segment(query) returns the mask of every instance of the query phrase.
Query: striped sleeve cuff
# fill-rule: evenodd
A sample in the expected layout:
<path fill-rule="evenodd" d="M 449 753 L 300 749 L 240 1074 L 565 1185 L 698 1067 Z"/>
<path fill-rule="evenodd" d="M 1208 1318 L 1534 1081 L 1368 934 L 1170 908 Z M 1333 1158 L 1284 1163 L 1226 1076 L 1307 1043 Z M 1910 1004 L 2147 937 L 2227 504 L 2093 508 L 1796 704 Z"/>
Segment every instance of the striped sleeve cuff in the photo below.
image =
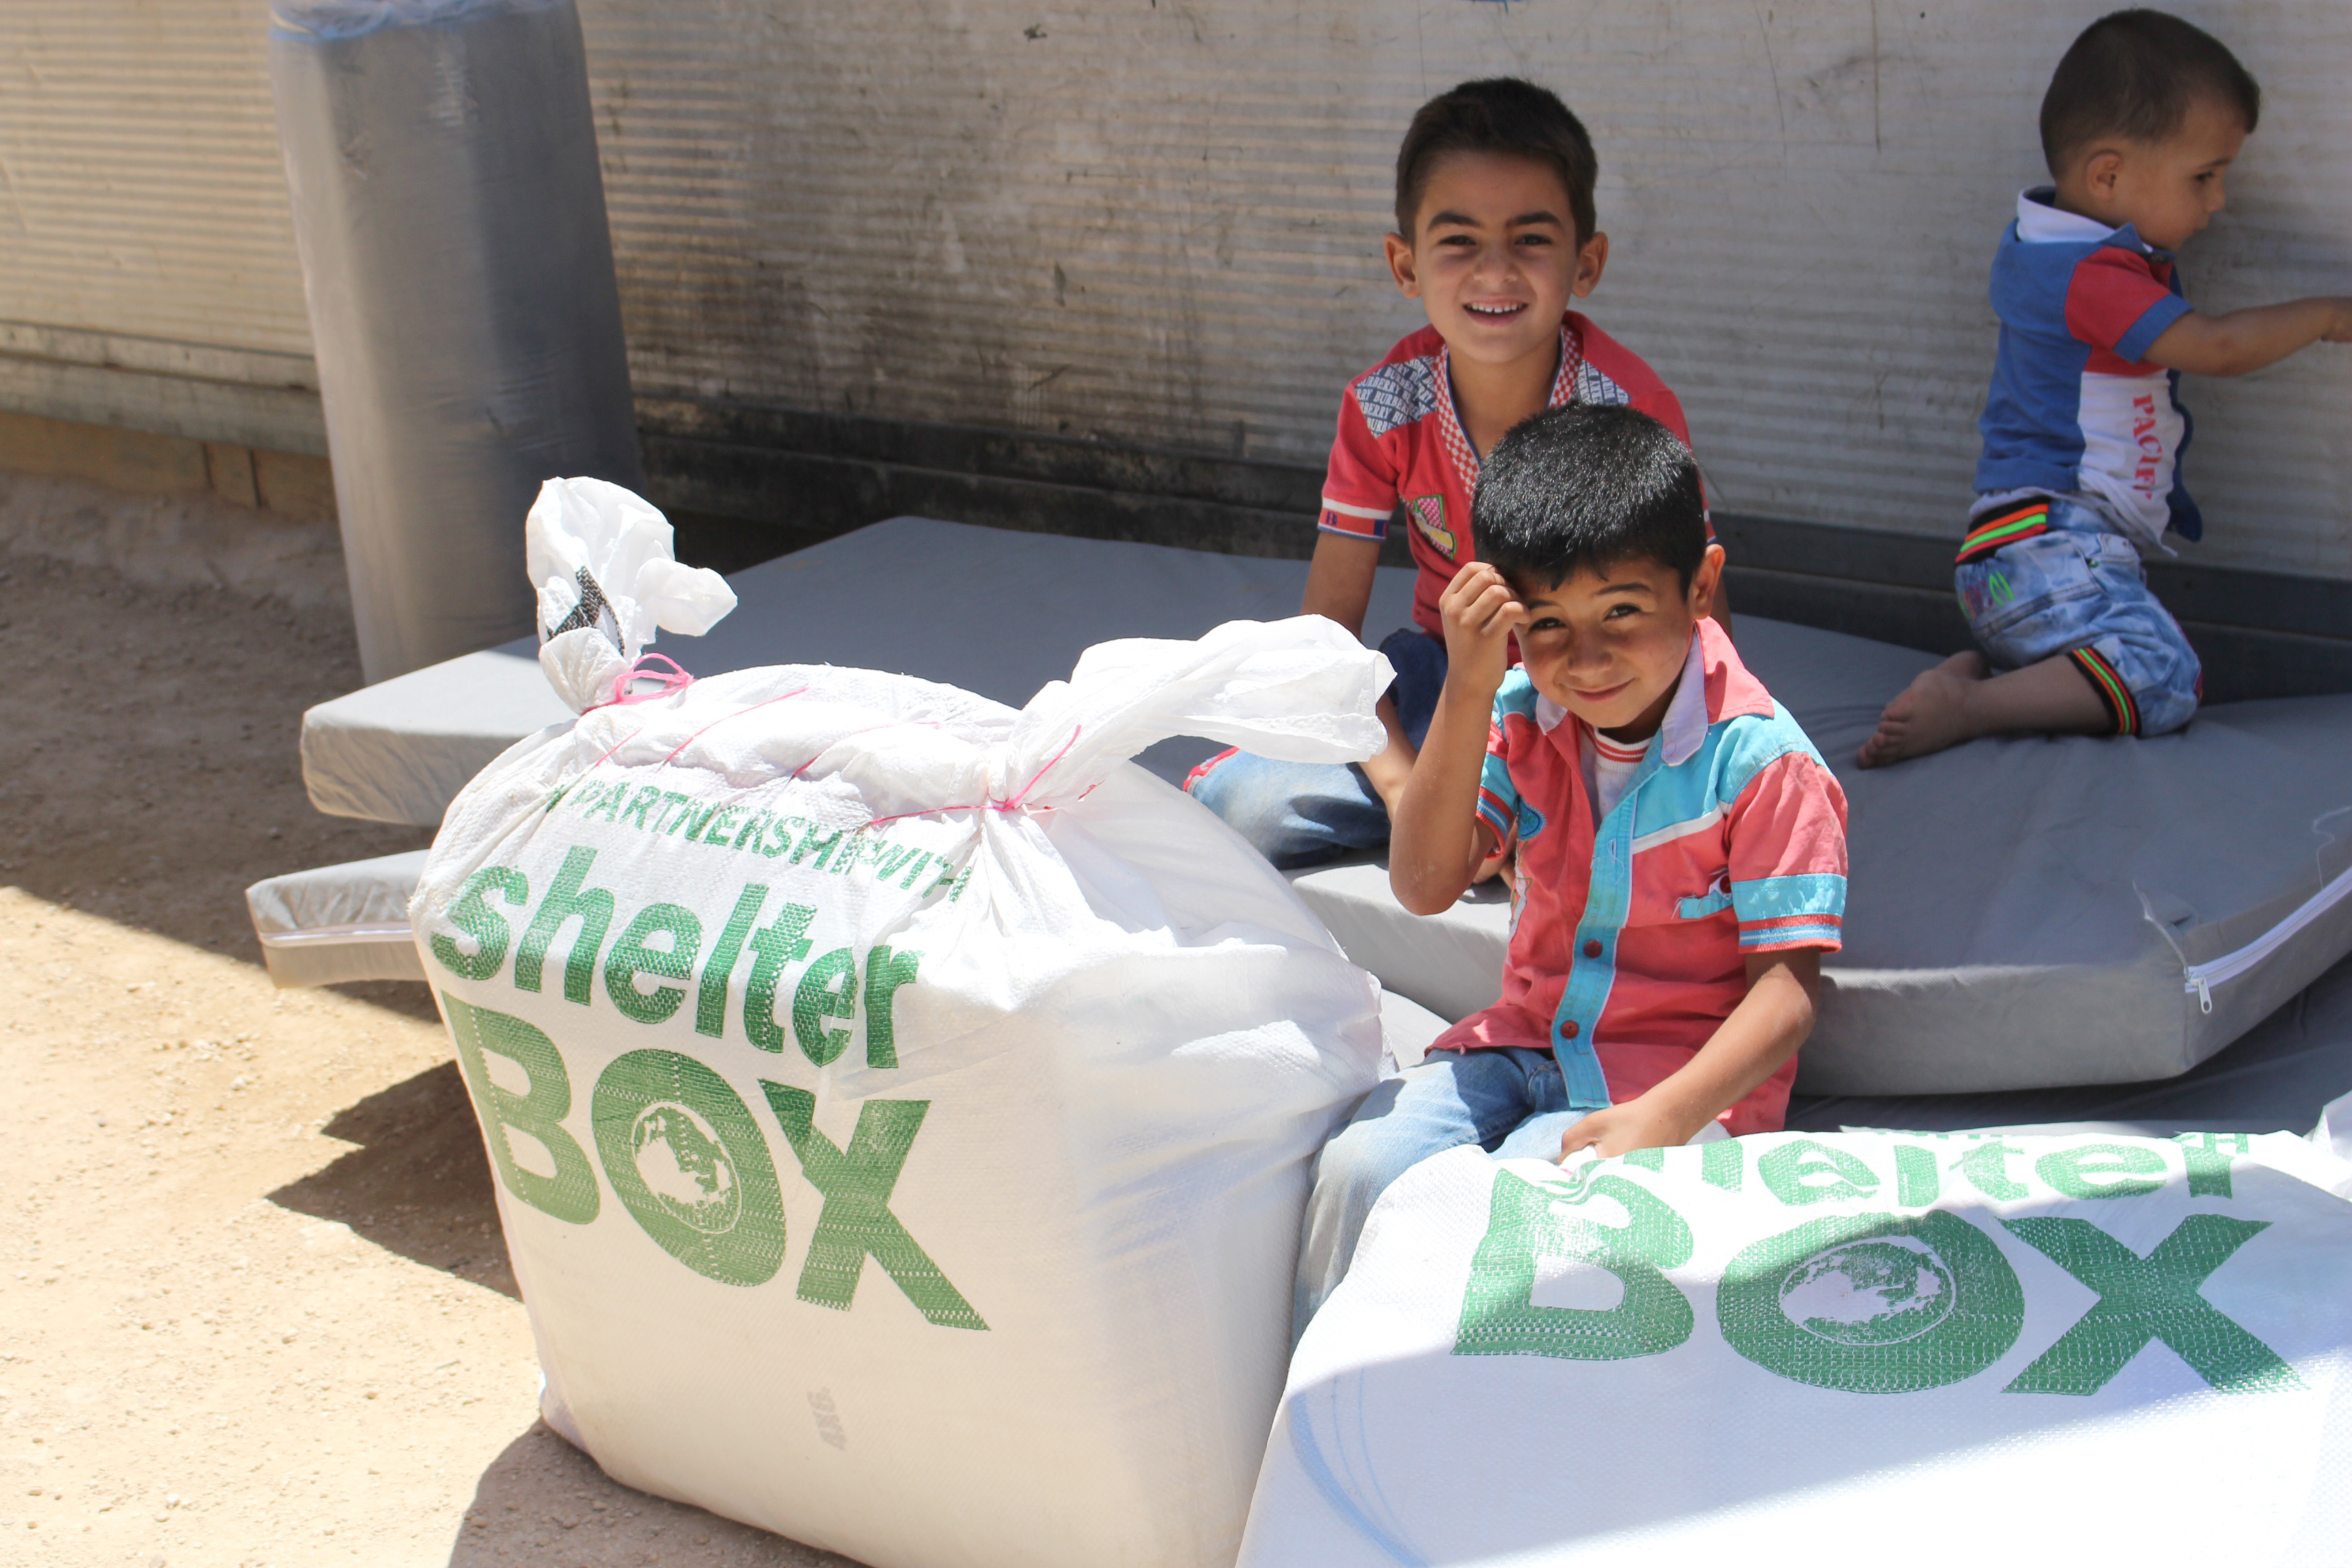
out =
<path fill-rule="evenodd" d="M 1739 945 L 1744 953 L 1811 947 L 1835 950 L 1842 946 L 1842 922 L 1846 892 L 1846 878 L 1832 873 L 1803 873 L 1732 882 L 1733 909 L 1739 926 Z"/>
<path fill-rule="evenodd" d="M 1740 922 L 1738 945 L 1743 952 L 1759 952 L 1811 947 L 1832 952 L 1842 948 L 1842 916 L 1788 917 L 1759 922 Z"/>
<path fill-rule="evenodd" d="M 2151 304 L 2115 344 L 2113 351 L 2118 357 L 2136 363 L 2144 362 L 2147 352 L 2161 335 L 2193 309 L 2182 296 L 2168 294 Z"/>
<path fill-rule="evenodd" d="M 1506 847 L 1510 843 L 1517 812 L 1494 791 L 1482 787 L 1478 793 L 1475 809 L 1479 817 L 1496 835 L 1498 846 Z"/>
<path fill-rule="evenodd" d="M 1318 526 L 1319 531 L 1339 533 L 1381 542 L 1386 539 L 1391 512 L 1338 501 L 1325 496 L 1322 500 Z"/>

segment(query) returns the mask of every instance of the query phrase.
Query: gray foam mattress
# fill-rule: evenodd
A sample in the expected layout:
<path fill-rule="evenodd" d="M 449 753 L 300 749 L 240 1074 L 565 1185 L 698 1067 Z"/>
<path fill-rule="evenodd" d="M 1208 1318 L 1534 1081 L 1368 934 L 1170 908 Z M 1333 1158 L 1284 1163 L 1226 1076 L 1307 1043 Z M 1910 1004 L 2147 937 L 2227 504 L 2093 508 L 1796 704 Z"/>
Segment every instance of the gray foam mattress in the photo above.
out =
<path fill-rule="evenodd" d="M 1969 1094 L 1878 1097 L 1801 1095 L 1790 1106 L 1789 1126 L 1802 1131 L 1859 1126 L 1942 1131 L 2021 1125 L 2099 1127 L 2158 1137 L 2184 1131 L 2306 1132 L 2327 1103 L 2352 1091 L 2352 959 L 2347 959 L 2236 1042 L 2179 1078 L 2159 1082 Z M 425 854 L 419 851 L 280 876 L 253 886 L 247 899 L 269 972 L 280 986 L 326 984 L 356 980 L 426 978 L 407 924 L 406 908 Z M 1391 1048 L 1402 1065 L 1414 1063 L 1450 1021 L 1392 991 L 1384 994 L 1382 1014 Z"/>
<path fill-rule="evenodd" d="M 1276 620 L 1297 613 L 1307 563 L 989 529 L 915 518 L 887 521 L 730 575 L 739 606 L 702 638 L 665 635 L 654 647 L 698 677 L 777 663 L 824 663 L 920 676 L 1019 708 L 1046 682 L 1066 678 L 1085 647 L 1120 637 L 1194 638 L 1229 619 Z M 313 804 L 329 814 L 417 826 L 437 826 L 448 803 L 474 774 L 519 738 L 572 717 L 548 688 L 530 637 L 397 677 L 320 705 L 306 712 L 300 740 L 305 783 Z M 1410 622 L 1412 572 L 1381 571 L 1367 626 L 1385 629 Z M 1174 780 L 1214 749 L 1203 742 L 1165 742 L 1139 760 Z"/>
<path fill-rule="evenodd" d="M 414 942 L 406 910 L 428 852 L 420 850 L 280 875 L 252 885 L 247 891 L 247 909 L 270 976 L 280 988 L 382 979 L 423 981 L 426 976 Z"/>
<path fill-rule="evenodd" d="M 2168 1137 L 2185 1131 L 2307 1133 L 2327 1104 L 2352 1092 L 2352 958 L 2341 962 L 2246 1034 L 2179 1077 L 2161 1081 L 1943 1095 L 1874 1096 L 1799 1094 L 1790 1102 L 1787 1125 L 1793 1130 L 1822 1131 L 1863 1127 L 1941 1131 L 2062 1123 L 2084 1130 L 2094 1126 L 2144 1136 Z"/>
<path fill-rule="evenodd" d="M 1735 626 L 1740 655 L 1811 734 L 1849 793 L 1850 887 L 1843 951 L 1827 962 L 1821 1020 L 1801 1059 L 1800 1091 L 1840 1095 L 1940 1094 L 2166 1079 L 2189 1070 L 2291 1000 L 2352 946 L 2352 697 L 2233 704 L 2205 710 L 2184 733 L 2145 741 L 2041 737 L 1990 740 L 1879 771 L 1858 770 L 1851 761 L 1884 702 L 1932 657 L 1863 639 L 1749 617 Z M 1294 882 L 1357 961 L 1432 1011 L 1457 1018 L 1496 997 L 1509 916 L 1499 887 L 1479 888 L 1446 913 L 1418 921 L 1396 906 L 1377 858 L 1294 873 Z"/>
<path fill-rule="evenodd" d="M 1799 1090 L 1816 1097 L 1937 1095 L 2160 1080 L 2185 1073 L 2287 1003 L 2352 947 L 2351 834 L 2352 753 L 2352 697 L 2213 707 L 2179 735 L 2127 742 L 2076 737 L 1992 740 L 1868 773 L 1850 763 L 1880 708 L 1930 657 L 1885 644 L 1748 616 L 1734 628 L 1741 655 L 1815 739 L 1850 793 L 1852 869 L 1846 949 L 1830 963 L 1820 1025 L 1804 1055 Z M 1068 670 L 1084 647 L 1118 636 L 1193 637 L 1229 618 L 1275 618 L 1296 611 L 1305 564 L 895 519 L 735 575 L 740 606 L 705 638 L 666 638 L 659 648 L 698 675 L 767 663 L 829 661 L 944 680 L 1014 705 Z M 305 781 L 321 810 L 382 820 L 432 825 L 462 784 L 509 743 L 569 716 L 549 693 L 528 641 L 446 662 L 320 705 L 304 718 Z M 1404 914 L 1374 861 L 1319 868 L 1293 879 L 1349 953 L 1395 992 L 1452 1019 L 1496 995 L 1508 910 L 1486 890 L 1427 921 Z M 1412 574 L 1382 571 L 1366 630 L 1374 637 L 1408 620 Z M 1167 742 L 1140 760 L 1163 776 L 1177 776 L 1210 747 Z"/>

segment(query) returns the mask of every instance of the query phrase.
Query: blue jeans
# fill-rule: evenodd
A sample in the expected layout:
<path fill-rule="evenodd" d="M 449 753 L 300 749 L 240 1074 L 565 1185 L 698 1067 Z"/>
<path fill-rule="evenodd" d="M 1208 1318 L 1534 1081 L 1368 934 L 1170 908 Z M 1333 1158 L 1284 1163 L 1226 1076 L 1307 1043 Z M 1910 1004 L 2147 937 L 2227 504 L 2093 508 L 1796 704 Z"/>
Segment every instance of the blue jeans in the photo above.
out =
<path fill-rule="evenodd" d="M 1558 1157 L 1562 1133 L 1589 1112 L 1570 1110 L 1561 1071 L 1550 1052 L 1517 1047 L 1435 1052 L 1418 1066 L 1375 1087 L 1318 1156 L 1303 1227 L 1294 1300 L 1294 1342 L 1348 1269 L 1366 1217 L 1381 1194 L 1410 1167 L 1434 1154 L 1473 1142 L 1501 1157 Z"/>
<path fill-rule="evenodd" d="M 1391 832 L 1386 807 L 1360 767 L 1353 764 L 1285 763 L 1233 750 L 1202 764 L 1186 780 L 1185 789 L 1239 832 L 1277 868 L 1305 867 L 1386 845 Z M 1397 672 L 1390 694 L 1408 739 L 1418 747 L 1425 738 L 1445 676 L 1446 658 L 1444 643 L 1414 626 L 1391 634 L 1379 647 Z"/>
<path fill-rule="evenodd" d="M 1996 669 L 2018 668 L 2069 654 L 2106 703 L 2118 732 L 2154 736 L 2182 728 L 2195 712 L 2201 694 L 2201 665 L 2177 623 L 2148 590 L 2137 550 L 2090 507 L 2054 500 L 2050 507 L 2051 531 L 2005 546 L 1987 558 L 1955 568 L 1956 593 L 1978 642 Z M 2115 694 L 2105 680 L 2110 675 L 2125 691 Z"/>

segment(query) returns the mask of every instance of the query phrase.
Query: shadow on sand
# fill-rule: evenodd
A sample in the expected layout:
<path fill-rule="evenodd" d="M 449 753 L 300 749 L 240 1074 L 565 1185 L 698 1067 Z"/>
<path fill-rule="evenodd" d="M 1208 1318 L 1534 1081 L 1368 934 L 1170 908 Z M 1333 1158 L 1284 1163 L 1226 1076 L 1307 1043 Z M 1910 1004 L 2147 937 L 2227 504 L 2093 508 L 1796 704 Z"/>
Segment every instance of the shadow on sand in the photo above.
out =
<path fill-rule="evenodd" d="M 859 1568 L 852 1562 L 689 1506 L 657 1499 L 617 1484 L 543 1423 L 536 1423 L 507 1447 L 482 1474 L 450 1553 L 449 1568 L 478 1568 L 528 1562 L 536 1568 L 598 1568 L 660 1564 L 688 1568 Z"/>
<path fill-rule="evenodd" d="M 343 1224 L 363 1238 L 401 1256 L 513 1297 L 518 1293 L 497 1217 L 489 1165 L 457 1064 L 446 1062 L 363 1099 L 340 1112 L 323 1126 L 325 1135 L 359 1145 L 324 1168 L 269 1194 L 269 1201 L 292 1211 Z"/>

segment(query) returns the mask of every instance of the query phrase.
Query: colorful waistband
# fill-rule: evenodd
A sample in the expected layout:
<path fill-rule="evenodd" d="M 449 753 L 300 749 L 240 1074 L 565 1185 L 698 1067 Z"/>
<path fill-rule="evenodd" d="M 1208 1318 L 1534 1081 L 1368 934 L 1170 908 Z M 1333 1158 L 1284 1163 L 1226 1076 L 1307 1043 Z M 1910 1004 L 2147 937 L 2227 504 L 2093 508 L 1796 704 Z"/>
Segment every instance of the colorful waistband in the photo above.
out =
<path fill-rule="evenodd" d="M 2007 545 L 2050 531 L 2050 507 L 2046 501 L 2036 501 L 1993 517 L 1973 526 L 1966 535 L 1956 558 L 1956 564 L 1968 564 L 1981 559 Z"/>

